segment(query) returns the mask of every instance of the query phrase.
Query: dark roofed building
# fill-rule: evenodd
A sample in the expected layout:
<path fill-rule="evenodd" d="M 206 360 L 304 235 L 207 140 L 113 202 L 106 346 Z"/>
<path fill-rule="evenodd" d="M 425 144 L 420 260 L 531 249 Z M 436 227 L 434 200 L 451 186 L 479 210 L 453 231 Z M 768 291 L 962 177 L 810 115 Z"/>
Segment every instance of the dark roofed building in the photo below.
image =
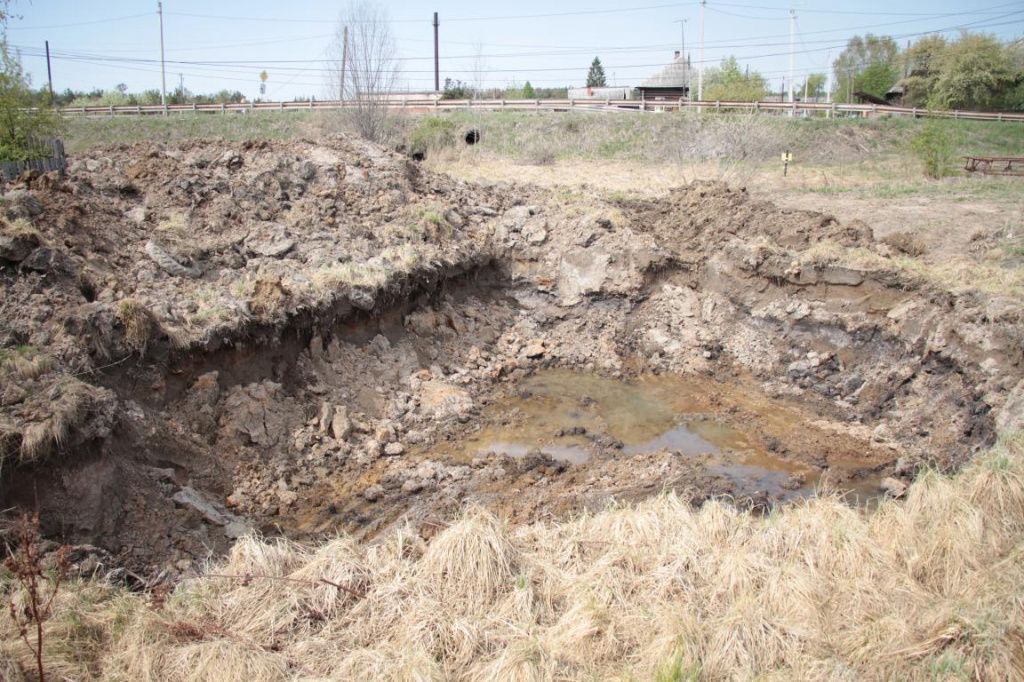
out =
<path fill-rule="evenodd" d="M 656 100 L 660 99 L 671 100 L 688 99 L 690 90 L 690 78 L 691 70 L 689 62 L 680 52 L 676 51 L 672 62 L 664 67 L 663 69 L 646 80 L 637 87 L 642 99 L 649 100 Z"/>

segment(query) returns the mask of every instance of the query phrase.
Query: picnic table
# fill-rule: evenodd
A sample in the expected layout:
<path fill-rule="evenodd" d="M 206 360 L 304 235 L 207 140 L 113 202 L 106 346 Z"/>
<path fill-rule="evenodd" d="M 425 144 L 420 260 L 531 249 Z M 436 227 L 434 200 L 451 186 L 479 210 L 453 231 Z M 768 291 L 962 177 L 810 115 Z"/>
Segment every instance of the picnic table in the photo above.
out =
<path fill-rule="evenodd" d="M 1024 175 L 1024 157 L 973 156 L 964 156 L 965 162 L 965 170 L 972 172 L 980 172 L 984 174 L 1013 175 Z"/>

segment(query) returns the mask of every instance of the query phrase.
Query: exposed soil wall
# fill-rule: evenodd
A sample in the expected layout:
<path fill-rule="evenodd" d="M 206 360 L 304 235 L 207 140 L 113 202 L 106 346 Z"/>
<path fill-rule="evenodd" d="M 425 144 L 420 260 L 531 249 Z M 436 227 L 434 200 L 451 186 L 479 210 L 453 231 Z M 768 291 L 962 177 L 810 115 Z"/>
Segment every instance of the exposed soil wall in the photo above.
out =
<path fill-rule="evenodd" d="M 659 201 L 572 204 L 534 188 L 508 185 L 474 186 L 422 171 L 415 163 L 346 137 L 322 143 L 254 144 L 233 148 L 219 143 L 113 148 L 72 161 L 67 178 L 29 175 L 7 190 L 0 250 L 2 377 L 3 507 L 39 507 L 48 533 L 66 541 L 99 545 L 139 570 L 183 572 L 251 530 L 300 537 L 343 529 L 368 538 L 394 522 L 409 523 L 426 538 L 475 501 L 518 521 L 561 515 L 676 488 L 694 501 L 730 494 L 744 504 L 769 505 L 779 497 L 754 484 L 715 473 L 707 461 L 663 451 L 627 456 L 609 432 L 586 433 L 589 461 L 571 465 L 541 454 L 468 456 L 455 445 L 485 427 L 514 422 L 523 415 L 504 407 L 523 380 L 543 368 L 560 367 L 629 380 L 656 374 L 693 376 L 694 411 L 711 415 L 771 455 L 813 470 L 822 484 L 861 489 L 885 477 L 909 481 L 923 464 L 954 469 L 1020 419 L 1023 323 L 1014 302 L 976 295 L 954 296 L 894 274 L 868 226 L 814 213 L 780 210 L 720 184 L 692 184 Z M 871 268 L 853 254 L 872 253 Z"/>

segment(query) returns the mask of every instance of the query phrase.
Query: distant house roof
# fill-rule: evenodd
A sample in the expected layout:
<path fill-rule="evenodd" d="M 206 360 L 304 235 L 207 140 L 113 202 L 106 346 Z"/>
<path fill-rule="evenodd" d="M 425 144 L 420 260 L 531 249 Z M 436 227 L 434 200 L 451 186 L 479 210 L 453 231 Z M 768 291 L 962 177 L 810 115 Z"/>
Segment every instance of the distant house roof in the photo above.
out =
<path fill-rule="evenodd" d="M 658 72 L 641 83 L 638 88 L 684 88 L 688 86 L 690 81 L 690 67 L 685 57 L 681 55 L 677 52 L 673 61 Z"/>
<path fill-rule="evenodd" d="M 889 103 L 884 99 L 876 96 L 872 94 L 861 91 L 854 91 L 852 95 L 864 102 L 880 105 L 885 105 Z"/>

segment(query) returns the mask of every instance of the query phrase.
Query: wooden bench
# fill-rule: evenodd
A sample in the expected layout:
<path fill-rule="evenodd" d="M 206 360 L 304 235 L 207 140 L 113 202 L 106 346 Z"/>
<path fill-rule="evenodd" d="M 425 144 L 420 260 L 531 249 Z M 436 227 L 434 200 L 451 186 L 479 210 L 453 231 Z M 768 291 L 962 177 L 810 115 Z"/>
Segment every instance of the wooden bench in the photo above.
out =
<path fill-rule="evenodd" d="M 996 157 L 964 156 L 965 162 L 965 170 L 972 172 L 980 172 L 984 174 L 1013 175 L 1024 175 L 1024 157 Z"/>

